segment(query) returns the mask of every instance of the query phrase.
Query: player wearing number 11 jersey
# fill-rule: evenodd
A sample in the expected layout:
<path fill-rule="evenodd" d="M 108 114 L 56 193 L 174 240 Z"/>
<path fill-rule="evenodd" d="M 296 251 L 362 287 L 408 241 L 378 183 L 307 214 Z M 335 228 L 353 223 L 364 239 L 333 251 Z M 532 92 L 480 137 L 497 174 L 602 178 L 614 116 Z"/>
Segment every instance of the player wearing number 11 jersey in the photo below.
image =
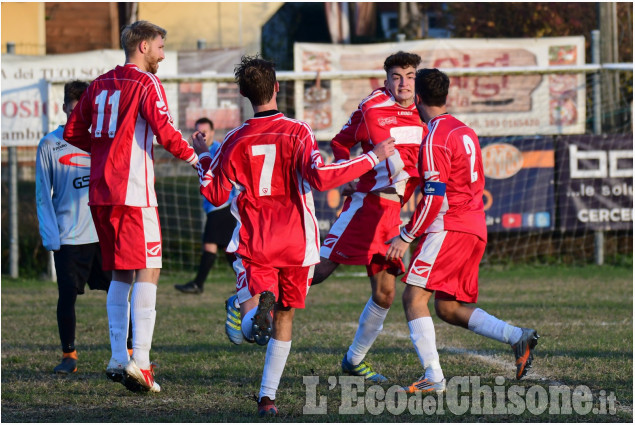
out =
<path fill-rule="evenodd" d="M 419 156 L 419 171 L 422 181 L 421 188 L 423 196 L 410 220 L 397 236 L 392 239 L 386 258 L 400 258 L 413 240 L 420 235 L 421 239 L 412 259 L 408 271 L 403 279 L 406 285 L 403 295 L 403 303 L 411 338 L 424 370 L 424 375 L 416 382 L 404 389 L 410 392 L 445 392 L 445 381 L 436 347 L 434 326 L 428 308 L 428 301 L 435 292 L 435 310 L 438 317 L 450 324 L 467 328 L 476 333 L 511 345 L 516 357 L 516 379 L 522 378 L 531 366 L 538 336 L 535 330 L 513 326 L 469 304 L 477 301 L 479 264 L 484 253 L 487 236 L 483 200 L 484 178 L 481 152 L 477 136 L 473 130 L 447 112 L 446 103 L 450 79 L 438 69 L 422 69 L 417 72 L 415 82 L 415 103 L 421 117 L 429 126 L 429 132 L 422 145 Z"/>
<path fill-rule="evenodd" d="M 68 121 L 64 133 L 64 140 L 90 153 L 92 162 L 89 187 L 89 203 L 99 238 L 104 270 L 114 270 L 107 301 L 112 357 L 107 369 L 107 376 L 116 381 L 122 381 L 128 389 L 157 392 L 161 389 L 154 379 L 149 357 L 156 314 L 156 292 L 161 266 L 161 236 L 154 182 L 153 153 L 153 137 L 170 153 L 194 166 L 199 161 L 194 150 L 175 127 L 169 111 L 163 86 L 155 75 L 160 61 L 164 59 L 164 46 L 165 30 L 147 21 L 138 21 L 124 28 L 121 37 L 121 43 L 126 55 L 126 63 L 102 75 L 92 82 Z M 129 360 L 126 348 L 129 303 L 128 298 L 132 281 L 136 280 L 131 295 L 133 333 L 133 358 Z"/>

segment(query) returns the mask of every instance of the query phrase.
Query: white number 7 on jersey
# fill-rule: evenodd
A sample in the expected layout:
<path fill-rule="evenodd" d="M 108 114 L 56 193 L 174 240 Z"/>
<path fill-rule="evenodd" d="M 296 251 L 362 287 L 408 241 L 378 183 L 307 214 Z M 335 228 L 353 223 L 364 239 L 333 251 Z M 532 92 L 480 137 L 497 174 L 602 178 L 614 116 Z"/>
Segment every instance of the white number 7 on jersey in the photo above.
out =
<path fill-rule="evenodd" d="M 252 155 L 255 156 L 263 155 L 265 156 L 263 165 L 260 176 L 259 185 L 259 189 L 258 196 L 271 196 L 271 185 L 272 177 L 276 155 L 276 145 L 272 144 L 267 145 L 260 145 L 252 146 Z"/>

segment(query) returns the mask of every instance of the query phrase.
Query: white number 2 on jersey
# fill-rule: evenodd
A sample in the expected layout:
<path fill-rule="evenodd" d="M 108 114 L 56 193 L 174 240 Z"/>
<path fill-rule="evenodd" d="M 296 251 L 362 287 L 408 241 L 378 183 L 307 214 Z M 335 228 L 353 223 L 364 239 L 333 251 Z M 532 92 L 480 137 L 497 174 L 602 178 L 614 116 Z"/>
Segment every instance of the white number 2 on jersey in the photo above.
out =
<path fill-rule="evenodd" d="M 475 168 L 476 152 L 475 146 L 473 140 L 468 136 L 464 134 L 463 140 L 467 155 L 470 155 L 470 165 L 471 183 L 477 182 L 478 177 L 478 173 L 473 169 Z"/>
<path fill-rule="evenodd" d="M 95 131 L 95 137 L 101 137 L 104 119 L 106 102 L 111 105 L 111 109 L 108 126 L 108 135 L 111 139 L 114 137 L 117 125 L 119 100 L 120 96 L 120 90 L 115 90 L 109 98 L 108 94 L 108 90 L 102 90 L 99 95 L 95 97 L 95 103 L 98 107 L 98 113 Z"/>
<path fill-rule="evenodd" d="M 252 155 L 255 156 L 264 155 L 264 161 L 260 176 L 259 185 L 259 189 L 258 196 L 271 196 L 271 187 L 272 177 L 276 155 L 276 145 L 272 144 L 267 145 L 258 145 L 252 146 Z"/>

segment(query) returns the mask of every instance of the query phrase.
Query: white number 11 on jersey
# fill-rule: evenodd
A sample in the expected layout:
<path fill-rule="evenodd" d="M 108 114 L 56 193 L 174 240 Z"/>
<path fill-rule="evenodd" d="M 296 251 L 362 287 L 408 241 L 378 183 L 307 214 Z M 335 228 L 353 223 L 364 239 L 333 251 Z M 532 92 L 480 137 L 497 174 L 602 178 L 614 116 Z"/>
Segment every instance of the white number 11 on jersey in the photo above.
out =
<path fill-rule="evenodd" d="M 258 196 L 271 196 L 271 187 L 272 177 L 276 155 L 276 145 L 272 144 L 267 145 L 258 145 L 252 146 L 252 155 L 255 156 L 263 155 L 265 156 L 263 165 L 260 176 L 259 185 L 259 189 Z"/>
<path fill-rule="evenodd" d="M 121 90 L 115 90 L 109 98 L 108 95 L 108 90 L 102 90 L 99 95 L 95 97 L 95 103 L 98 107 L 98 113 L 95 131 L 95 137 L 101 137 L 104 119 L 106 102 L 111 105 L 111 109 L 108 126 L 108 135 L 110 138 L 114 138 L 117 126 L 118 112 L 119 101 Z"/>

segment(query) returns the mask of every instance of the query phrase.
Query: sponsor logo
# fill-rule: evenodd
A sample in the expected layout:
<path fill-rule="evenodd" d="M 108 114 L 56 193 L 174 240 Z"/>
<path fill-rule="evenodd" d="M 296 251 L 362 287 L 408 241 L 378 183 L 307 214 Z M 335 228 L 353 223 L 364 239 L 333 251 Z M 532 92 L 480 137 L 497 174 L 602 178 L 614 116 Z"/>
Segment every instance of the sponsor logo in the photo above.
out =
<path fill-rule="evenodd" d="M 331 235 L 327 235 L 327 236 L 324 241 L 323 245 L 328 248 L 333 248 L 338 239 L 336 236 Z"/>
<path fill-rule="evenodd" d="M 73 187 L 77 189 L 82 189 L 80 188 L 88 187 L 89 185 L 90 176 L 88 175 L 82 177 L 78 177 L 73 180 Z"/>
<path fill-rule="evenodd" d="M 432 266 L 431 264 L 417 258 L 411 268 L 411 272 L 426 279 L 428 278 Z"/>
<path fill-rule="evenodd" d="M 160 241 L 158 242 L 147 242 L 146 245 L 146 253 L 148 257 L 160 257 L 161 255 L 161 243 Z"/>
<path fill-rule="evenodd" d="M 59 163 L 63 165 L 72 166 L 82 168 L 90 168 L 91 163 L 90 160 L 90 155 L 86 153 L 72 153 L 63 156 L 58 159 Z"/>
<path fill-rule="evenodd" d="M 633 178 L 633 150 L 585 150 L 579 151 L 577 145 L 569 145 L 570 176 L 572 179 L 595 178 Z"/>
<path fill-rule="evenodd" d="M 513 145 L 502 143 L 500 144 L 492 144 L 487 146 L 482 149 L 483 164 L 485 176 L 494 179 L 504 179 L 512 177 L 522 169 L 523 165 L 523 156 L 521 151 Z"/>
<path fill-rule="evenodd" d="M 405 111 L 398 111 L 398 115 L 403 115 L 408 116 L 413 115 L 413 112 Z"/>
<path fill-rule="evenodd" d="M 522 226 L 522 214 L 516 213 L 507 213 L 502 215 L 501 224 L 503 228 L 518 228 Z"/>
<path fill-rule="evenodd" d="M 392 124 L 396 125 L 397 123 L 397 117 L 393 116 L 389 116 L 391 117 L 379 118 L 378 121 L 379 125 L 383 127 L 384 126 Z"/>

